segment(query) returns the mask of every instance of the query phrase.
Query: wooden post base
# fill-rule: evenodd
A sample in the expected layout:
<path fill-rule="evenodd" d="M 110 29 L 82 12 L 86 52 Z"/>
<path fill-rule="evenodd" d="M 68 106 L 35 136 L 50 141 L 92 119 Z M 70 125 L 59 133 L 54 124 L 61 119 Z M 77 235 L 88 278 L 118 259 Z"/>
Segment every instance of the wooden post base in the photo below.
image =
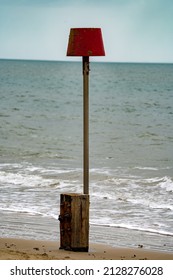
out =
<path fill-rule="evenodd" d="M 75 251 L 81 251 L 88 252 L 89 246 L 89 195 L 85 194 L 76 194 L 69 193 L 65 194 L 60 194 L 60 213 L 59 217 L 60 225 L 60 249 L 70 250 Z"/>

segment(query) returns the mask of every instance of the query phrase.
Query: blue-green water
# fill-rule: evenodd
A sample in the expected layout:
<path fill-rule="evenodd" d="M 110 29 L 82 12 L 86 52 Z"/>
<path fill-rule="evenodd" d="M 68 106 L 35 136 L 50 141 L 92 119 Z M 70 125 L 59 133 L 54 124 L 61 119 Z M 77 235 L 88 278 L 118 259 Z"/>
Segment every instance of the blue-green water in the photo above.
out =
<path fill-rule="evenodd" d="M 108 225 L 115 233 L 118 228 L 133 229 L 142 232 L 149 232 L 164 239 L 173 235 L 173 86 L 173 64 L 136 64 L 96 63 L 90 62 L 90 144 L 90 225 L 103 226 L 106 233 Z M 28 238 L 57 239 L 59 205 L 59 194 L 65 192 L 82 192 L 83 115 L 82 72 L 81 63 L 73 62 L 56 62 L 0 60 L 0 212 L 1 236 L 24 236 Z M 40 229 L 35 231 L 39 219 Z M 101 239 L 104 243 L 104 229 Z"/>

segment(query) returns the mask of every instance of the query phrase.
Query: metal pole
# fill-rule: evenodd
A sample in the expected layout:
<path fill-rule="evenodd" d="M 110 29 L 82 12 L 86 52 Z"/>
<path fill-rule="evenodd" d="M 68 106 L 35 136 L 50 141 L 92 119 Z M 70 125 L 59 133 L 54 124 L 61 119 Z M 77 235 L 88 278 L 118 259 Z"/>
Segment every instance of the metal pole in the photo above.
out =
<path fill-rule="evenodd" d="M 83 142 L 84 140 L 83 149 L 83 173 L 84 171 L 83 178 L 83 193 L 85 194 L 89 194 L 89 56 L 83 56 Z"/>

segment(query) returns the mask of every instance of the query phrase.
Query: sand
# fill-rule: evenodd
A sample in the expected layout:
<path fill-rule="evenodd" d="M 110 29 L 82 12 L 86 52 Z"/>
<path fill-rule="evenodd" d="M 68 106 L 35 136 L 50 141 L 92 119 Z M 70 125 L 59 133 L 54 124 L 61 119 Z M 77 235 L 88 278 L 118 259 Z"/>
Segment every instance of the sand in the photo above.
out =
<path fill-rule="evenodd" d="M 140 246 L 136 248 L 120 248 L 110 247 L 106 245 L 100 244 L 90 244 L 89 252 L 76 252 L 63 250 L 59 249 L 59 242 L 49 241 L 26 240 L 10 238 L 0 238 L 0 260 L 173 260 L 173 253 L 146 250 Z"/>

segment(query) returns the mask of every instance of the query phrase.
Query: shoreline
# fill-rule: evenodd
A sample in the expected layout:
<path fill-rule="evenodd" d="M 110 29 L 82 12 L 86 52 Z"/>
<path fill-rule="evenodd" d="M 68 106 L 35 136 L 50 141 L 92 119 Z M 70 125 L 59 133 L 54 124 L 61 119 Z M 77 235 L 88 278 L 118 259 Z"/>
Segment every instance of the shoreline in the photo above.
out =
<path fill-rule="evenodd" d="M 173 260 L 173 253 L 161 251 L 157 251 L 147 250 L 141 247 L 135 248 L 113 247 L 107 245 L 101 244 L 95 244 L 91 243 L 89 247 L 89 252 L 76 252 L 64 250 L 59 249 L 59 241 L 50 241 L 30 240 L 11 238 L 0 238 L 0 260 Z"/>
<path fill-rule="evenodd" d="M 90 226 L 89 241 L 92 250 L 93 244 L 101 244 L 110 248 L 124 248 L 135 249 L 141 248 L 148 251 L 161 252 L 166 253 L 173 254 L 173 235 L 165 235 L 153 233 L 131 229 L 123 228 L 107 227 L 99 225 L 91 225 Z M 11 220 L 9 221 L 11 215 L 10 213 L 8 218 L 6 215 L 2 217 L 2 221 L 7 232 L 1 232 L 1 239 L 28 240 L 43 240 L 47 243 L 48 242 L 55 242 L 59 241 L 60 235 L 59 229 L 59 225 L 56 220 L 45 217 L 43 218 L 33 216 L 32 219 L 23 214 L 18 216 L 20 228 L 15 224 L 15 231 L 14 229 L 14 225 Z M 25 229 L 20 227 L 25 223 Z M 46 229 L 49 228 L 49 231 Z"/>

